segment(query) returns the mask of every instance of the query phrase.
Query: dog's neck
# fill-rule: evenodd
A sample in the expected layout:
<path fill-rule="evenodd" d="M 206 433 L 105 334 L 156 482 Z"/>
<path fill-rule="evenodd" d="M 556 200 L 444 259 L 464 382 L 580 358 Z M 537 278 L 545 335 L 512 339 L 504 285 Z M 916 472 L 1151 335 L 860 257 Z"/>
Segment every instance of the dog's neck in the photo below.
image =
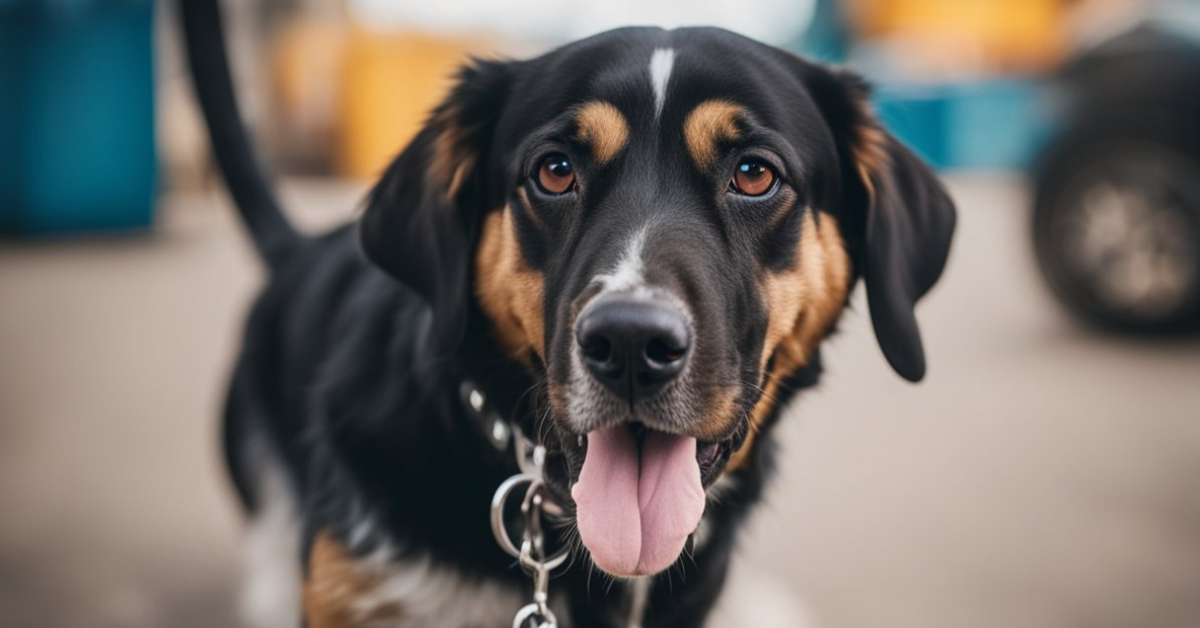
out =
<path fill-rule="evenodd" d="M 330 512 L 359 513 L 370 511 L 376 523 L 374 536 L 366 535 L 357 551 L 366 553 L 385 543 L 397 548 L 396 560 L 429 559 L 469 578 L 482 578 L 522 595 L 529 594 L 530 580 L 494 542 L 488 519 L 488 505 L 498 484 L 519 471 L 511 447 L 498 447 L 496 422 L 523 424 L 527 434 L 533 434 L 536 382 L 524 365 L 502 354 L 487 336 L 469 328 L 456 359 L 442 362 L 435 378 L 411 393 L 385 403 L 383 414 L 393 416 L 395 425 L 378 432 L 354 435 L 331 435 L 330 462 L 343 477 L 335 486 L 353 487 L 340 498 L 349 502 L 329 508 Z M 693 554 L 650 583 L 641 602 L 630 580 L 609 584 L 582 557 L 552 580 L 552 598 L 565 614 L 563 624 L 578 628 L 612 628 L 626 625 L 635 604 L 646 604 L 645 628 L 701 625 L 721 589 L 737 531 L 760 493 L 770 465 L 771 444 L 763 433 L 751 462 L 722 481 L 723 499 L 709 504 Z M 341 524 L 348 538 L 357 517 Z M 670 577 L 673 586 L 656 585 Z"/>

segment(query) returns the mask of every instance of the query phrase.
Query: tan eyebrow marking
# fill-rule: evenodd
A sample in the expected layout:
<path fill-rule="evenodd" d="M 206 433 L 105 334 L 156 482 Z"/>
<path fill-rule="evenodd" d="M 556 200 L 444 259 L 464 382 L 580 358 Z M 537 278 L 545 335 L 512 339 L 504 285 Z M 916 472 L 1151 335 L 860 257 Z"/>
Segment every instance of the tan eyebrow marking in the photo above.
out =
<path fill-rule="evenodd" d="M 703 169 L 707 169 L 715 159 L 719 142 L 741 137 L 736 122 L 745 113 L 741 106 L 725 100 L 708 100 L 695 107 L 688 115 L 684 124 L 684 136 L 687 147 L 694 161 Z"/>
<path fill-rule="evenodd" d="M 602 165 L 610 161 L 621 150 L 626 146 L 629 136 L 628 122 L 618 108 L 610 103 L 602 101 L 594 101 L 581 106 L 576 115 L 577 133 L 578 138 L 591 144 L 594 158 Z"/>

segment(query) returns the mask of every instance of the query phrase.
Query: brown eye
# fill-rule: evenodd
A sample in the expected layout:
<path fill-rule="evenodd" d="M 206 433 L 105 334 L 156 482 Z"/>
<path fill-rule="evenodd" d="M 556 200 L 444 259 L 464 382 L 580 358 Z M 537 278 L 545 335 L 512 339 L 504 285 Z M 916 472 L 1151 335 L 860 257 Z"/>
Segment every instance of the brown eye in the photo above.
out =
<path fill-rule="evenodd" d="M 561 195 L 571 190 L 575 182 L 575 174 L 571 163 L 568 157 L 560 153 L 555 153 L 543 159 L 537 174 L 537 184 L 542 191 L 554 195 Z"/>
<path fill-rule="evenodd" d="M 762 196 L 771 190 L 776 180 L 776 175 L 773 169 L 762 161 L 754 159 L 747 159 L 740 162 L 736 168 L 730 184 L 731 191 L 748 196 Z"/>

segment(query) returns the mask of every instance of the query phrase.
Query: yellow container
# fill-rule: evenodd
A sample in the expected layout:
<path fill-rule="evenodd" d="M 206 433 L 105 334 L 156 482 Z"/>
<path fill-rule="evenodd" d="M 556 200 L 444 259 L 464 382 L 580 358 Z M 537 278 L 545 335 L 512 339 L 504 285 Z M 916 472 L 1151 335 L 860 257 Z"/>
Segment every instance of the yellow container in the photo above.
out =
<path fill-rule="evenodd" d="M 1066 50 L 1065 29 L 1068 3 L 1061 0 L 859 0 L 852 4 L 852 20 L 856 30 L 870 38 L 902 38 L 908 41 L 922 42 L 925 47 L 940 54 L 961 54 L 964 61 L 982 64 L 983 69 L 994 71 L 1033 72 L 1049 69 L 1059 62 Z"/>
<path fill-rule="evenodd" d="M 375 178 L 418 131 L 430 111 L 446 93 L 455 70 L 478 45 L 463 39 L 446 38 L 411 32 L 375 32 L 362 28 L 354 28 L 347 39 L 341 76 L 336 168 L 341 174 L 368 179 Z"/>

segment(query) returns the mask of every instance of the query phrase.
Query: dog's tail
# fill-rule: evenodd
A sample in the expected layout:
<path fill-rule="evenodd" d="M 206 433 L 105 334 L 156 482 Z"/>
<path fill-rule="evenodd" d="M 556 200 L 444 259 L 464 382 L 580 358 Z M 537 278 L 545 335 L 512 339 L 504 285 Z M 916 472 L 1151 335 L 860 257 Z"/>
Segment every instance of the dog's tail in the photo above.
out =
<path fill-rule="evenodd" d="M 218 0 L 180 0 L 178 4 L 195 88 L 207 125 L 215 157 L 235 203 L 256 247 L 270 267 L 277 266 L 302 238 L 283 213 L 272 186 L 260 164 L 240 115 L 232 82 Z"/>

